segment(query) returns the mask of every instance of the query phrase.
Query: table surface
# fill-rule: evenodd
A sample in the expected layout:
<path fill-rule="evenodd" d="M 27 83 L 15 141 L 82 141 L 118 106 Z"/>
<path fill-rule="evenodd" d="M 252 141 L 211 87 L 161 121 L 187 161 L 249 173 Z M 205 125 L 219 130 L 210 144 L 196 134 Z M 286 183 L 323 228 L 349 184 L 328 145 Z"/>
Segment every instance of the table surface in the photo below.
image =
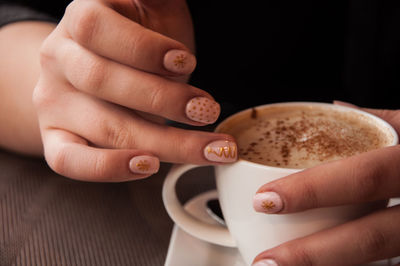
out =
<path fill-rule="evenodd" d="M 61 176 L 53 172 L 43 159 L 27 157 L 0 150 L 0 265 L 39 265 L 43 266 L 70 265 L 78 266 L 82 265 L 95 266 L 108 265 L 118 266 L 126 265 L 155 266 L 164 264 L 173 227 L 173 223 L 167 214 L 162 202 L 161 191 L 163 180 L 171 165 L 162 163 L 159 173 L 147 179 L 122 183 L 93 183 L 76 181 Z M 215 187 L 212 170 L 209 166 L 193 171 L 201 171 L 201 175 L 195 172 L 187 173 L 188 177 L 182 178 L 177 185 L 178 195 L 183 203 L 195 195 Z"/>
<path fill-rule="evenodd" d="M 163 181 L 171 166 L 170 164 L 162 164 L 159 173 L 146 179 L 122 183 L 95 183 L 75 181 L 54 173 L 43 159 L 21 156 L 0 149 L 0 266 L 16 265 L 27 266 L 56 266 L 60 265 L 73 266 L 126 266 L 153 266 L 164 265 L 172 232 L 173 223 L 166 212 L 162 200 L 161 193 Z M 196 195 L 215 188 L 214 176 L 212 167 L 208 166 L 189 171 L 177 184 L 178 198 L 184 203 Z M 395 203 L 400 204 L 400 199 Z"/>

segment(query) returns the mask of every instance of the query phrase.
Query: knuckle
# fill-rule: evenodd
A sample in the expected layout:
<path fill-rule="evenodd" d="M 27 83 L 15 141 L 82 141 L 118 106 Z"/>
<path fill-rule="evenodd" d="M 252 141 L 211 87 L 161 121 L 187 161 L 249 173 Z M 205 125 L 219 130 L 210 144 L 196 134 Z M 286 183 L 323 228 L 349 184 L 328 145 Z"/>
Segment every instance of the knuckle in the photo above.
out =
<path fill-rule="evenodd" d="M 67 157 L 68 151 L 67 153 L 68 148 L 67 148 L 66 144 L 61 144 L 58 148 L 54 150 L 50 153 L 45 153 L 45 157 L 47 162 L 51 169 L 52 169 L 57 173 L 64 175 L 67 173 Z"/>
<path fill-rule="evenodd" d="M 48 38 L 44 40 L 40 48 L 39 53 L 39 61 L 42 68 L 47 68 L 54 58 L 53 45 L 50 37 L 48 37 Z"/>
<path fill-rule="evenodd" d="M 93 94 L 100 93 L 104 83 L 108 78 L 109 67 L 105 60 L 103 60 L 96 56 L 85 51 L 78 45 L 74 43 L 69 43 L 59 49 L 58 53 L 59 61 L 63 63 L 64 73 L 73 86 L 80 90 Z"/>
<path fill-rule="evenodd" d="M 312 179 L 306 179 L 302 184 L 301 190 L 300 190 L 302 195 L 301 196 L 301 200 L 302 198 L 304 202 L 307 202 L 307 208 L 311 208 L 319 206 L 319 199 L 317 193 L 315 189 L 316 188 L 315 184 L 311 181 L 310 180 Z M 292 201 L 292 200 L 289 202 L 296 202 L 296 200 Z"/>
<path fill-rule="evenodd" d="M 130 148 L 135 147 L 135 142 L 133 137 L 132 130 L 122 121 L 118 121 L 120 122 L 113 121 L 112 125 L 108 123 L 107 122 L 103 123 L 103 131 L 105 136 L 106 142 L 110 145 L 115 148 Z"/>
<path fill-rule="evenodd" d="M 106 177 L 108 172 L 107 171 L 107 157 L 102 154 L 98 154 L 94 160 L 94 162 L 92 171 L 93 176 L 97 179 L 101 179 Z"/>
<path fill-rule="evenodd" d="M 297 260 L 299 264 L 297 265 L 307 266 L 311 266 L 315 265 L 315 264 L 312 259 L 310 255 L 303 249 L 302 249 L 293 255 L 296 257 L 296 262 Z"/>
<path fill-rule="evenodd" d="M 146 50 L 146 47 L 148 50 L 149 45 L 154 45 L 154 43 L 149 42 L 148 39 L 148 35 L 149 30 L 145 29 L 136 29 L 135 34 L 132 34 L 128 36 L 125 36 L 127 42 L 125 43 L 130 43 L 131 47 L 130 52 L 131 50 L 130 59 L 131 57 L 133 61 L 138 60 L 138 58 L 144 53 L 142 52 Z"/>
<path fill-rule="evenodd" d="M 36 108 L 40 108 L 44 103 L 45 105 L 46 100 L 43 93 L 42 92 L 43 90 L 41 86 L 37 85 L 34 89 L 32 95 L 32 100 L 33 104 Z"/>
<path fill-rule="evenodd" d="M 67 13 L 71 18 L 72 23 L 69 24 L 70 26 L 69 30 L 71 35 L 75 40 L 84 45 L 89 44 L 95 35 L 101 12 L 101 6 L 94 1 L 80 1 L 70 4 L 67 8 Z"/>
<path fill-rule="evenodd" d="M 379 229 L 373 228 L 367 228 L 363 230 L 358 231 L 362 234 L 360 234 L 361 238 L 358 242 L 359 249 L 361 253 L 365 257 L 369 258 L 370 257 L 374 257 L 380 253 L 383 250 L 387 243 L 387 240 L 385 236 Z"/>
<path fill-rule="evenodd" d="M 80 67 L 75 68 L 76 70 L 72 75 L 71 79 L 77 81 L 77 85 L 80 89 L 92 94 L 97 94 L 101 93 L 101 89 L 102 89 L 105 81 L 107 80 L 108 72 L 107 66 L 101 61 L 94 58 L 87 58 L 84 62 L 80 62 Z M 79 64 L 76 65 L 79 66 Z"/>
<path fill-rule="evenodd" d="M 150 105 L 149 105 L 153 113 L 158 113 L 162 112 L 163 108 L 163 103 L 165 102 L 164 93 L 164 87 L 159 84 L 155 85 L 157 86 L 153 86 L 153 87 L 150 94 L 149 95 L 149 101 Z"/>
<path fill-rule="evenodd" d="M 45 88 L 47 88 L 40 80 L 37 85 L 35 87 L 32 94 L 32 102 L 36 109 L 40 109 L 48 107 L 54 104 L 54 100 L 51 96 L 51 93 Z"/>
<path fill-rule="evenodd" d="M 131 142 L 129 139 L 129 134 L 127 134 L 126 130 L 123 129 L 118 131 L 113 130 L 109 131 L 112 134 L 108 135 L 112 138 L 111 142 L 114 147 L 118 148 L 129 147 Z"/>
<path fill-rule="evenodd" d="M 296 242 L 291 243 L 291 245 L 285 248 L 287 249 L 285 253 L 288 254 L 289 260 L 292 261 L 296 262 L 296 266 L 312 266 L 317 264 L 316 258 L 310 250 L 304 247 L 299 243 L 296 243 L 299 241 L 294 241 Z"/>
<path fill-rule="evenodd" d="M 317 264 L 314 261 L 313 257 L 310 253 L 309 251 L 304 248 L 298 248 L 298 249 L 294 254 L 295 257 L 299 264 L 297 265 L 308 266 L 312 266 Z"/>
<path fill-rule="evenodd" d="M 353 191 L 355 192 L 354 196 L 359 200 L 368 200 L 374 197 L 380 191 L 380 187 L 382 186 L 384 182 L 383 169 L 381 169 L 380 165 L 375 162 L 369 161 L 364 161 L 358 164 L 354 169 L 352 174 L 354 182 L 354 187 Z"/>

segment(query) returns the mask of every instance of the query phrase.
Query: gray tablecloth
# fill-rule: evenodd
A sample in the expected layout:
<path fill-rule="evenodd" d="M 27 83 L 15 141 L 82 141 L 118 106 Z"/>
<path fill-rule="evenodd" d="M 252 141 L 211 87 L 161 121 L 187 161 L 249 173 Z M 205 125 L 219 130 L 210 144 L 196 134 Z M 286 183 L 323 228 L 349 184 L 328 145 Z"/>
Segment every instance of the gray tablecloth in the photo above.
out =
<path fill-rule="evenodd" d="M 165 175 L 170 168 L 170 164 L 162 164 L 160 173 L 147 179 L 124 183 L 91 183 L 75 181 L 55 174 L 43 160 L 20 156 L 0 150 L 0 265 L 33 265 L 38 266 L 75 265 L 111 265 L 115 266 L 124 265 L 156 266 L 164 264 L 173 225 L 164 208 L 161 197 L 161 189 Z M 178 184 L 179 198 L 184 202 L 194 195 L 214 187 L 211 167 L 201 168 L 202 175 L 191 173 Z"/>

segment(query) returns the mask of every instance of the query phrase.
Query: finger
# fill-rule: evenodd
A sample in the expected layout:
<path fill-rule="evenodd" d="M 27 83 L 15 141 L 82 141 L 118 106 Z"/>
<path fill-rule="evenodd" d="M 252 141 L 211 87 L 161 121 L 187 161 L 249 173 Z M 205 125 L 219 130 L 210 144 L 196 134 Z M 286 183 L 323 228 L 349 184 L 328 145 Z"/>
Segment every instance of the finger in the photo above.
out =
<path fill-rule="evenodd" d="M 103 99 L 132 109 L 150 113 L 184 123 L 195 125 L 201 125 L 214 123 L 217 119 L 220 113 L 220 106 L 213 100 L 212 96 L 204 91 L 189 85 L 177 82 L 135 69 L 129 67 L 104 58 L 92 53 L 74 42 L 66 39 L 56 52 L 56 58 L 58 62 L 63 62 L 61 71 L 75 88 Z M 193 101 L 197 104 L 193 107 Z M 201 103 L 200 107 L 197 103 Z"/>
<path fill-rule="evenodd" d="M 148 153 L 136 150 L 120 149 L 103 149 L 88 146 L 87 141 L 78 136 L 66 131 L 57 129 L 48 129 L 43 131 L 43 136 L 45 153 L 45 157 L 50 167 L 56 172 L 62 175 L 75 179 L 84 181 L 105 182 L 119 182 L 145 178 L 157 172 L 159 168 L 159 162 L 158 158 Z"/>
<path fill-rule="evenodd" d="M 341 101 L 334 101 L 334 104 L 345 106 L 353 108 L 359 109 L 372 114 L 381 118 L 391 124 L 398 133 L 400 132 L 400 111 L 398 110 L 379 109 L 365 108 L 360 107 L 353 104 Z"/>
<path fill-rule="evenodd" d="M 74 1 L 67 8 L 65 17 L 66 23 L 66 29 L 70 37 L 81 45 L 102 56 L 129 66 L 146 71 L 163 75 L 171 75 L 175 74 L 182 75 L 190 74 L 194 70 L 196 63 L 196 59 L 185 45 L 172 39 L 151 30 L 145 28 L 139 24 L 121 15 L 112 9 L 97 1 Z"/>
<path fill-rule="evenodd" d="M 296 212 L 308 209 L 313 208 L 388 199 L 400 195 L 400 165 L 399 161 L 400 155 L 400 146 L 397 145 L 364 153 L 350 158 L 325 164 L 299 172 L 264 185 L 257 191 L 253 202 L 255 210 L 262 212 L 273 213 L 285 213 Z M 266 201 L 274 203 L 275 208 L 264 208 Z"/>
<path fill-rule="evenodd" d="M 153 123 L 145 120 L 140 116 L 129 110 L 97 99 L 75 90 L 69 90 L 58 96 L 58 103 L 53 97 L 49 97 L 44 94 L 42 100 L 36 95 L 36 104 L 41 106 L 39 111 L 42 122 L 42 128 L 61 128 L 74 133 L 89 141 L 96 146 L 114 149 L 132 149 L 145 150 L 156 156 L 161 160 L 171 162 L 201 164 L 234 162 L 237 158 L 237 148 L 234 140 L 230 135 L 207 132 L 186 130 Z"/>
<path fill-rule="evenodd" d="M 266 251 L 258 255 L 255 259 L 253 265 L 277 265 L 281 266 L 294 265 L 298 266 L 313 265 L 317 266 L 336 265 L 361 265 L 364 263 L 385 259 L 400 255 L 400 232 L 398 229 L 398 222 L 400 218 L 400 206 L 396 206 L 345 224 L 285 243 L 275 248 Z M 263 261 L 271 264 L 262 264 Z"/>
<path fill-rule="evenodd" d="M 363 108 L 361 109 L 363 110 L 379 117 L 391 124 L 397 132 L 398 134 L 400 131 L 400 111 L 396 110 L 379 109 Z"/>

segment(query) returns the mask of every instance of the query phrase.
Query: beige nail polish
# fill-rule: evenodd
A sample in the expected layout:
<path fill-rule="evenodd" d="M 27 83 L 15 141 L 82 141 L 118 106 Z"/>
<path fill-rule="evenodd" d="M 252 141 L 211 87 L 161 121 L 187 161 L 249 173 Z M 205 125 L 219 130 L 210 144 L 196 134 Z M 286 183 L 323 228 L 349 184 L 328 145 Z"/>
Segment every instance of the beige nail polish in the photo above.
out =
<path fill-rule="evenodd" d="M 174 49 L 170 50 L 165 54 L 164 59 L 164 66 L 167 70 L 175 73 L 178 74 L 186 75 L 191 73 L 194 71 L 196 64 L 196 57 L 187 51 Z"/>
<path fill-rule="evenodd" d="M 218 140 L 210 143 L 204 148 L 204 155 L 207 160 L 215 162 L 221 162 L 225 163 L 234 162 L 237 160 L 237 144 L 231 141 L 222 140 Z"/>
<path fill-rule="evenodd" d="M 206 124 L 211 124 L 215 122 L 218 118 L 220 114 L 220 105 L 212 99 L 205 97 L 195 97 L 188 102 L 186 106 L 186 110 L 185 111 L 188 118 L 194 121 L 199 122 Z"/>
<path fill-rule="evenodd" d="M 271 259 L 263 259 L 265 260 L 261 260 L 253 264 L 252 266 L 278 266 L 278 264 L 276 263 L 277 262 Z"/>
<path fill-rule="evenodd" d="M 141 156 L 136 156 L 131 159 L 129 163 L 130 170 L 134 173 L 139 174 L 153 174 L 159 171 L 159 165 L 160 164 L 158 158 L 157 158 L 153 156 L 143 155 L 139 155 Z"/>
<path fill-rule="evenodd" d="M 253 198 L 253 207 L 257 212 L 272 213 L 276 213 L 282 210 L 283 206 L 283 204 L 282 200 L 279 195 L 275 192 L 264 192 L 262 193 L 257 193 Z"/>

